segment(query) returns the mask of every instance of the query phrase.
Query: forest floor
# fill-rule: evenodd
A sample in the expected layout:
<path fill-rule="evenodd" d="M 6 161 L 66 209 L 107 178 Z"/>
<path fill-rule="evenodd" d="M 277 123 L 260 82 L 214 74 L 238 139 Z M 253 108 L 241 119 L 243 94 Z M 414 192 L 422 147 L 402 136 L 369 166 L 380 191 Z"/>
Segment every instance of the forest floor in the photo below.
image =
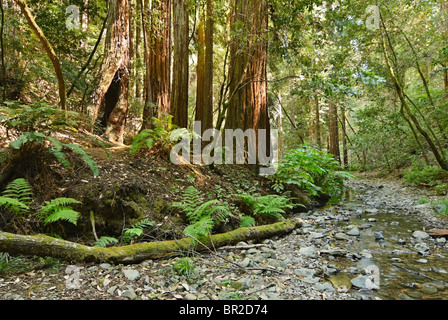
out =
<path fill-rule="evenodd" d="M 308 205 L 308 209 L 289 213 L 289 217 L 301 217 L 304 226 L 287 235 L 258 242 L 240 243 L 234 247 L 199 253 L 184 253 L 169 259 L 149 260 L 133 265 L 88 264 L 82 263 L 73 264 L 59 259 L 18 256 L 10 257 L 10 261 L 1 272 L 0 285 L 0 299 L 61 300 L 225 300 L 233 299 L 342 300 L 395 298 L 397 294 L 373 290 L 365 284 L 364 268 L 358 264 L 376 257 L 378 249 L 390 242 L 412 252 L 408 259 L 415 260 L 420 255 L 419 250 L 424 250 L 425 259 L 436 255 L 448 249 L 442 238 L 425 237 L 423 242 L 414 237 L 412 232 L 447 227 L 446 219 L 435 218 L 431 204 L 440 199 L 429 190 L 410 187 L 395 179 L 378 178 L 365 174 L 357 180 L 347 182 L 347 186 L 357 192 L 356 197 L 348 197 L 337 204 L 318 208 L 319 199 L 312 199 L 299 192 L 295 193 L 299 201 Z M 85 143 L 87 150 L 94 158 L 100 171 L 99 177 L 92 177 L 86 165 L 76 162 L 73 170 L 67 171 L 54 163 L 49 163 L 50 172 L 35 172 L 37 166 L 29 165 L 29 171 L 23 171 L 33 187 L 36 199 L 43 201 L 62 196 L 73 197 L 83 203 L 78 209 L 83 215 L 77 227 L 65 228 L 68 237 L 91 246 L 94 240 L 88 215 L 94 210 L 98 236 L 118 236 L 125 227 L 144 218 L 154 221 L 156 225 L 140 240 L 145 241 L 158 241 L 185 237 L 182 231 L 187 224 L 185 217 L 169 205 L 174 201 L 178 201 L 187 186 L 194 186 L 206 197 L 237 203 L 235 195 L 246 193 L 272 193 L 269 180 L 259 176 L 252 170 L 242 166 L 226 166 L 208 167 L 171 164 L 165 155 L 131 155 L 127 146 L 107 149 Z M 429 288 L 444 297 L 448 287 L 434 279 Z M 427 297 L 427 283 L 420 285 L 426 291 L 403 293 L 400 298 Z M 399 217 L 415 220 L 422 224 L 403 224 L 404 230 L 394 229 Z M 375 241 L 373 230 L 382 231 L 387 239 L 384 243 Z M 214 232 L 223 232 L 236 227 L 239 221 L 232 221 L 226 226 Z M 23 223 L 22 231 L 31 232 L 33 224 Z M 394 246 L 384 259 L 399 258 L 390 252 L 398 249 Z M 429 199 L 430 203 L 419 203 L 422 198 Z M 368 239 L 368 246 L 359 246 L 364 240 Z M 446 273 L 443 266 L 435 272 Z M 427 250 L 419 247 L 421 242 L 425 243 Z M 61 230 L 56 227 L 50 231 L 57 233 Z M 398 236 L 405 239 L 404 243 L 398 241 Z M 401 257 L 406 266 L 409 261 Z M 383 226 L 395 226 L 385 230 Z"/>
<path fill-rule="evenodd" d="M 182 256 L 167 259 L 149 260 L 134 265 L 86 264 L 70 264 L 59 259 L 27 257 L 14 257 L 0 279 L 0 299 L 60 300 L 203 300 L 311 300 L 404 299 L 420 299 L 443 298 L 447 296 L 448 284 L 444 282 L 447 251 L 446 241 L 430 237 L 417 238 L 413 232 L 447 227 L 447 221 L 434 216 L 431 206 L 427 204 L 419 204 L 418 200 L 429 197 L 434 201 L 438 199 L 428 190 L 412 188 L 399 181 L 364 177 L 358 180 L 348 181 L 347 185 L 357 192 L 337 204 L 296 214 L 305 222 L 302 227 L 285 236 L 265 240 L 259 243 L 240 243 L 234 247 L 199 253 L 191 253 L 188 259 Z M 381 262 L 382 258 L 387 265 L 396 264 L 405 269 L 420 266 L 419 271 L 429 276 L 420 280 L 399 278 L 396 271 L 382 270 L 381 290 L 373 289 L 366 284 L 364 264 L 373 260 Z M 374 241 L 374 230 L 381 230 L 386 238 L 385 242 Z M 395 284 L 391 279 L 398 278 L 400 289 L 394 289 Z M 359 246 L 369 239 L 367 247 Z M 401 270 L 404 276 L 409 276 L 409 272 Z M 401 230 L 396 227 L 399 223 L 403 225 Z M 378 253 L 379 248 L 387 253 Z M 440 261 L 437 265 L 432 259 Z"/>

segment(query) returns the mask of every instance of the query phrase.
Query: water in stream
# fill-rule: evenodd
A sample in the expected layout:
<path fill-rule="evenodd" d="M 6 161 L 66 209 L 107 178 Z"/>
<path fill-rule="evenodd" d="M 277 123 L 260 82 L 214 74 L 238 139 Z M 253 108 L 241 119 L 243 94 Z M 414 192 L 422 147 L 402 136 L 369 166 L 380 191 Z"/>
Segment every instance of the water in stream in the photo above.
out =
<path fill-rule="evenodd" d="M 371 202 L 376 191 L 368 190 L 349 190 L 338 205 L 328 206 L 322 209 L 337 214 L 342 212 L 346 214 L 349 213 L 348 218 L 338 221 L 337 227 L 347 229 L 357 226 L 360 231 L 355 241 L 347 241 L 345 249 L 352 253 L 362 253 L 362 255 L 356 254 L 351 259 L 343 258 L 335 260 L 335 264 L 349 274 L 351 279 L 356 276 L 350 273 L 369 268 L 374 276 L 371 281 L 378 286 L 377 290 L 362 289 L 359 293 L 370 298 L 378 297 L 385 300 L 402 299 L 448 299 L 448 249 L 445 243 L 430 237 L 420 240 L 412 236 L 414 231 L 424 229 L 424 225 L 419 219 L 416 213 L 386 201 Z"/>

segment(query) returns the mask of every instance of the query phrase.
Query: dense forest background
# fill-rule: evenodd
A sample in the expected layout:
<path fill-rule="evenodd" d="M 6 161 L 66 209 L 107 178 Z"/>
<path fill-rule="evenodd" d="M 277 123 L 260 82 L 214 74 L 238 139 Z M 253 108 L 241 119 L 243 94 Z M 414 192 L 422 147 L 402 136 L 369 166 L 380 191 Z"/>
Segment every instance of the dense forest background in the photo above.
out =
<path fill-rule="evenodd" d="M 183 0 L 38 1 L 6 0 L 2 2 L 0 35 L 1 55 L 0 79 L 2 150 L 0 183 L 7 194 L 14 187 L 9 184 L 24 175 L 40 193 L 40 202 L 65 194 L 50 193 L 56 189 L 55 168 L 71 168 L 71 152 L 77 155 L 94 177 L 102 175 L 95 155 L 84 150 L 94 146 L 104 148 L 109 158 L 111 149 L 130 145 L 130 155 L 163 154 L 166 161 L 173 144 L 172 131 L 183 128 L 194 139 L 193 122 L 201 121 L 200 134 L 209 129 L 278 130 L 280 168 L 270 180 L 270 190 L 277 192 L 292 191 L 287 187 L 294 186 L 314 196 L 331 195 L 342 190 L 341 179 L 351 176 L 339 170 L 396 173 L 414 184 L 434 187 L 439 195 L 448 192 L 447 174 L 448 68 L 448 3 L 444 1 L 378 1 L 372 4 L 354 1 L 292 1 L 274 0 L 191 1 Z M 1 204 L 17 212 L 26 208 L 6 197 Z M 89 143 L 81 143 L 72 137 L 76 133 L 89 137 Z M 191 183 L 195 181 L 195 172 L 187 176 Z M 53 158 L 38 156 L 44 150 Z M 130 166 L 133 162 L 125 157 L 121 160 Z M 92 209 L 84 203 L 85 216 Z M 66 219 L 75 222 L 76 213 Z M 256 167 L 264 164 L 258 158 Z M 114 166 L 110 174 L 120 169 Z"/>
<path fill-rule="evenodd" d="M 346 167 L 365 170 L 377 169 L 390 171 L 410 167 L 418 171 L 427 165 L 446 170 L 446 133 L 448 85 L 446 64 L 447 56 L 447 4 L 442 1 L 390 1 L 371 4 L 351 1 L 188 1 L 27 1 L 29 11 L 55 56 L 50 59 L 41 40 L 32 29 L 21 9 L 21 1 L 2 1 L 2 101 L 20 101 L 24 103 L 46 103 L 85 115 L 96 127 L 97 133 L 107 132 L 109 139 L 130 143 L 137 132 L 152 126 L 151 118 L 171 114 L 176 125 L 191 128 L 194 120 L 202 120 L 203 128 L 275 128 L 280 130 L 282 151 L 287 151 L 306 144 L 331 152 Z M 55 59 L 60 67 L 60 78 L 55 67 Z"/>

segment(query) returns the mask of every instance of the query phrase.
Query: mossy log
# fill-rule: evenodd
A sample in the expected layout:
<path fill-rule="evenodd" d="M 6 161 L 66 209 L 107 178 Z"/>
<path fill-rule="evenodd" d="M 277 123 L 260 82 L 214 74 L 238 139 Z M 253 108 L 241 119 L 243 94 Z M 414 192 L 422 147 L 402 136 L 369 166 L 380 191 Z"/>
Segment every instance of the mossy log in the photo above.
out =
<path fill-rule="evenodd" d="M 139 243 L 125 246 L 104 248 L 98 247 L 91 247 L 59 239 L 44 235 L 22 235 L 0 232 L 0 252 L 6 252 L 13 255 L 20 254 L 42 256 L 47 256 L 64 259 L 68 261 L 79 262 L 92 262 L 97 263 L 106 262 L 116 264 L 128 264 L 137 263 L 149 259 L 156 259 L 174 256 L 191 251 L 202 251 L 235 244 L 241 241 L 260 240 L 289 233 L 302 225 L 301 220 L 295 219 L 262 226 L 241 228 L 230 232 L 212 235 L 208 237 L 202 237 L 197 243 L 190 238 L 186 238 L 159 242 Z"/>

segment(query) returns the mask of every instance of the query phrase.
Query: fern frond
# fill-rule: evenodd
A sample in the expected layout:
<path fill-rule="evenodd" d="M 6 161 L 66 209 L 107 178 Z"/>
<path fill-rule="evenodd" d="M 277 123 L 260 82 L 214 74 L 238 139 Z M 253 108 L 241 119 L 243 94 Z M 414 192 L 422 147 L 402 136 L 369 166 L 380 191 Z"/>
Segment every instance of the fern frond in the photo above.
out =
<path fill-rule="evenodd" d="M 106 247 L 111 244 L 116 243 L 118 243 L 118 239 L 114 238 L 115 237 L 101 236 L 94 244 L 95 247 Z"/>
<path fill-rule="evenodd" d="M 184 233 L 190 236 L 195 240 L 201 237 L 206 236 L 210 234 L 213 228 L 214 224 L 213 220 L 209 216 L 205 216 L 200 219 L 200 220 L 193 224 L 188 226 L 184 229 Z"/>
<path fill-rule="evenodd" d="M 241 228 L 255 226 L 255 219 L 253 217 L 245 215 L 244 214 L 241 218 L 240 226 Z"/>
<path fill-rule="evenodd" d="M 80 214 L 72 209 L 68 208 L 64 208 L 56 211 L 47 216 L 44 221 L 45 223 L 46 224 L 62 220 L 64 220 L 76 225 L 79 218 Z"/>
<path fill-rule="evenodd" d="M 26 204 L 15 198 L 4 197 L 0 197 L 0 207 L 5 207 L 5 208 L 13 211 L 17 214 L 24 212 L 31 210 L 30 209 Z"/>
<path fill-rule="evenodd" d="M 59 210 L 70 205 L 77 204 L 81 204 L 81 202 L 72 198 L 66 198 L 63 197 L 54 199 L 45 202 L 45 206 L 43 206 L 40 210 L 42 214 L 48 213 Z"/>
<path fill-rule="evenodd" d="M 32 201 L 32 190 L 30 186 L 27 181 L 23 178 L 18 178 L 8 184 L 6 188 L 3 193 L 4 198 L 5 197 L 14 198 L 25 204 L 30 204 Z"/>
<path fill-rule="evenodd" d="M 98 176 L 99 174 L 99 170 L 95 161 L 87 152 L 78 145 L 76 144 L 64 144 L 64 147 L 70 148 L 72 150 L 78 155 L 79 155 L 84 162 L 88 165 L 92 172 L 94 176 Z"/>

